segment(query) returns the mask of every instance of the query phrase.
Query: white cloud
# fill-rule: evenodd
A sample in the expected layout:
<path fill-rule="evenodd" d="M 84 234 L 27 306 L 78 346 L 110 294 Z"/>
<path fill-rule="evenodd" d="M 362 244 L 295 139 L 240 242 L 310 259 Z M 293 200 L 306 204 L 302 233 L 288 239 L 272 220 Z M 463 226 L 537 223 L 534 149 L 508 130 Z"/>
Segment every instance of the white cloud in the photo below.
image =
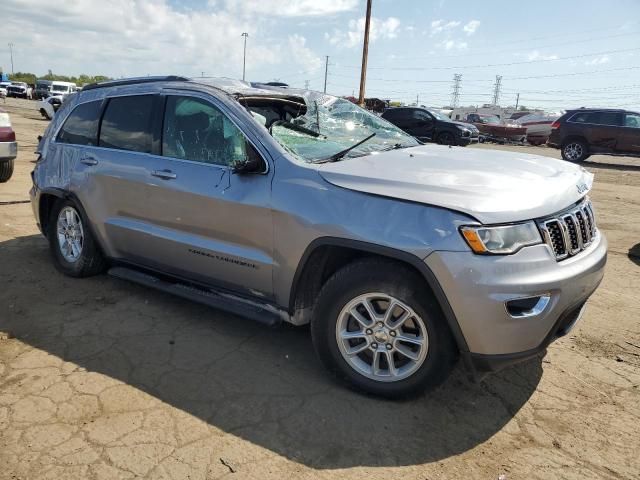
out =
<path fill-rule="evenodd" d="M 603 55 L 595 57 L 591 60 L 584 62 L 584 64 L 590 66 L 606 64 L 606 63 L 610 62 L 610 57 L 607 55 Z"/>
<path fill-rule="evenodd" d="M 472 35 L 476 32 L 479 27 L 481 22 L 478 20 L 472 20 L 465 24 L 463 28 L 463 29 L 467 34 L 468 35 Z"/>
<path fill-rule="evenodd" d="M 528 61 L 545 60 L 554 60 L 558 58 L 558 56 L 554 54 L 555 55 L 547 55 L 543 54 L 537 50 L 534 50 L 530 52 L 526 54 L 525 54 Z"/>
<path fill-rule="evenodd" d="M 2 0 L 2 27 L 0 31 L 0 44 L 14 43 L 14 61 L 16 71 L 30 71 L 40 75 L 51 69 L 55 73 L 74 75 L 82 73 L 107 75 L 113 77 L 171 73 L 198 77 L 202 71 L 209 76 L 240 76 L 242 69 L 243 44 L 241 32 L 250 32 L 247 49 L 247 70 L 249 74 L 280 65 L 289 65 L 291 61 L 308 70 L 317 68 L 319 60 L 307 44 L 307 40 L 299 35 L 286 36 L 277 31 L 272 37 L 273 22 L 257 17 L 248 18 L 235 13 L 226 6 L 229 0 L 214 1 L 204 10 L 178 9 L 165 0 L 60 0 L 53 11 L 49 0 Z M 299 13 L 297 5 L 307 5 L 309 15 L 331 12 L 357 4 L 357 0 L 336 0 L 324 2 L 315 8 L 305 0 L 294 2 L 263 0 L 261 5 L 279 5 L 282 15 L 289 16 Z"/>
<path fill-rule="evenodd" d="M 439 20 L 435 20 L 431 22 L 430 29 L 430 36 L 434 36 L 443 32 L 451 30 L 456 28 L 461 25 L 461 21 L 446 21 L 441 19 Z"/>
<path fill-rule="evenodd" d="M 297 34 L 295 34 L 288 37 L 288 44 L 290 52 L 294 61 L 302 67 L 303 67 L 306 72 L 313 73 L 319 70 L 322 64 L 322 59 L 306 46 L 306 38 Z"/>
<path fill-rule="evenodd" d="M 273 16 L 295 17 L 310 16 L 320 16 L 340 13 L 352 10 L 360 3 L 359 0 L 226 0 L 225 4 L 230 11 L 240 11 L 251 14 L 259 14 Z"/>
<path fill-rule="evenodd" d="M 325 33 L 325 38 L 333 45 L 344 46 L 351 48 L 362 44 L 364 35 L 365 19 L 360 17 L 359 19 L 349 21 L 348 31 L 334 30 L 333 34 Z M 383 20 L 372 16 L 369 36 L 370 42 L 374 42 L 379 39 L 391 39 L 396 38 L 401 24 L 400 20 L 394 17 L 389 17 Z"/>
<path fill-rule="evenodd" d="M 467 48 L 468 46 L 467 42 L 455 40 L 454 39 L 450 39 L 441 42 L 436 45 L 443 48 L 446 50 L 463 50 Z"/>

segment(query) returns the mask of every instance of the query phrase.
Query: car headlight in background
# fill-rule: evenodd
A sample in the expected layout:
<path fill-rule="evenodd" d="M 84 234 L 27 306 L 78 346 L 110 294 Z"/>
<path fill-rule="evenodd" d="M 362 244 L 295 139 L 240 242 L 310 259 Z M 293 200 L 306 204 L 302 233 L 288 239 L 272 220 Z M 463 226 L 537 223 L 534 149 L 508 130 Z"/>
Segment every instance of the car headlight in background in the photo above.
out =
<path fill-rule="evenodd" d="M 469 226 L 461 227 L 460 231 L 475 254 L 511 254 L 517 252 L 523 247 L 542 243 L 542 238 L 534 222 L 528 222 L 519 224 L 498 226 Z"/>

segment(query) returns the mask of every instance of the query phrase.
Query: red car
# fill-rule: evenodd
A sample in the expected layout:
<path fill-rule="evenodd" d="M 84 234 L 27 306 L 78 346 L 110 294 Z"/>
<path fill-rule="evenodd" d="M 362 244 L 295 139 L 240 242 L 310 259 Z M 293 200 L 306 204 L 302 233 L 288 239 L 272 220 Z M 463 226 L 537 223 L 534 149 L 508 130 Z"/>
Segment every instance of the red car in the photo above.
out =
<path fill-rule="evenodd" d="M 9 115 L 8 113 L 1 109 L 0 110 L 0 184 L 7 181 L 11 178 L 14 168 L 14 160 L 17 155 L 17 145 L 15 133 L 12 128 Z"/>

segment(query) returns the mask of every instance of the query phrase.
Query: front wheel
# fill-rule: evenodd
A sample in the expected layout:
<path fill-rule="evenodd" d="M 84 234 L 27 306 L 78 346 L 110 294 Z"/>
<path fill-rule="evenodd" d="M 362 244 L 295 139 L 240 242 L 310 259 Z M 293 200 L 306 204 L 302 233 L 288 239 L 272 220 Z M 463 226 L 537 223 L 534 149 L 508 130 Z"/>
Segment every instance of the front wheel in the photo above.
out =
<path fill-rule="evenodd" d="M 576 139 L 577 140 L 570 140 L 563 144 L 561 151 L 562 158 L 567 161 L 577 163 L 584 161 L 589 155 L 588 150 L 588 146 L 584 141 Z"/>
<path fill-rule="evenodd" d="M 77 205 L 71 199 L 61 199 L 53 206 L 49 220 L 47 237 L 49 241 L 55 267 L 64 274 L 74 277 L 85 277 L 95 275 L 104 271 L 106 267 L 106 262 L 90 230 Z"/>
<path fill-rule="evenodd" d="M 452 146 L 451 145 L 456 145 L 455 139 L 453 134 L 449 132 L 443 132 L 438 135 L 437 140 L 439 144 Z"/>
<path fill-rule="evenodd" d="M 438 305 L 430 295 L 422 280 L 416 273 L 400 264 L 384 259 L 365 259 L 353 263 L 340 270 L 327 281 L 318 298 L 311 329 L 314 346 L 323 364 L 332 372 L 358 390 L 390 398 L 403 397 L 439 385 L 448 375 L 456 357 L 455 345 Z"/>

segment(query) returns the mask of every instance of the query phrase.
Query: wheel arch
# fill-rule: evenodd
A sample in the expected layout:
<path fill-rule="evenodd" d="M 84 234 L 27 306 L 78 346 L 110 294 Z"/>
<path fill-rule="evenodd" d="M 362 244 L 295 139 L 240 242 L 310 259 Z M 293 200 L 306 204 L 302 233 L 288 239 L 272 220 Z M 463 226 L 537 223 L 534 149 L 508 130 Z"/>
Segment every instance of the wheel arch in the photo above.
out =
<path fill-rule="evenodd" d="M 435 275 L 427 265 L 418 257 L 410 253 L 393 248 L 356 240 L 333 237 L 322 237 L 313 241 L 306 249 L 302 256 L 292 282 L 289 299 L 289 312 L 294 317 L 298 317 L 295 323 L 304 324 L 310 321 L 313 304 L 321 287 L 328 278 L 341 267 L 359 258 L 377 256 L 393 260 L 417 272 L 433 295 L 440 308 L 459 350 L 467 365 L 467 360 L 469 349 L 452 308 L 445 293 Z"/>
<path fill-rule="evenodd" d="M 562 141 L 561 148 L 564 148 L 564 146 L 572 141 L 580 141 L 586 145 L 588 151 L 590 145 L 586 138 L 584 136 L 577 134 L 570 134 L 565 137 Z"/>

